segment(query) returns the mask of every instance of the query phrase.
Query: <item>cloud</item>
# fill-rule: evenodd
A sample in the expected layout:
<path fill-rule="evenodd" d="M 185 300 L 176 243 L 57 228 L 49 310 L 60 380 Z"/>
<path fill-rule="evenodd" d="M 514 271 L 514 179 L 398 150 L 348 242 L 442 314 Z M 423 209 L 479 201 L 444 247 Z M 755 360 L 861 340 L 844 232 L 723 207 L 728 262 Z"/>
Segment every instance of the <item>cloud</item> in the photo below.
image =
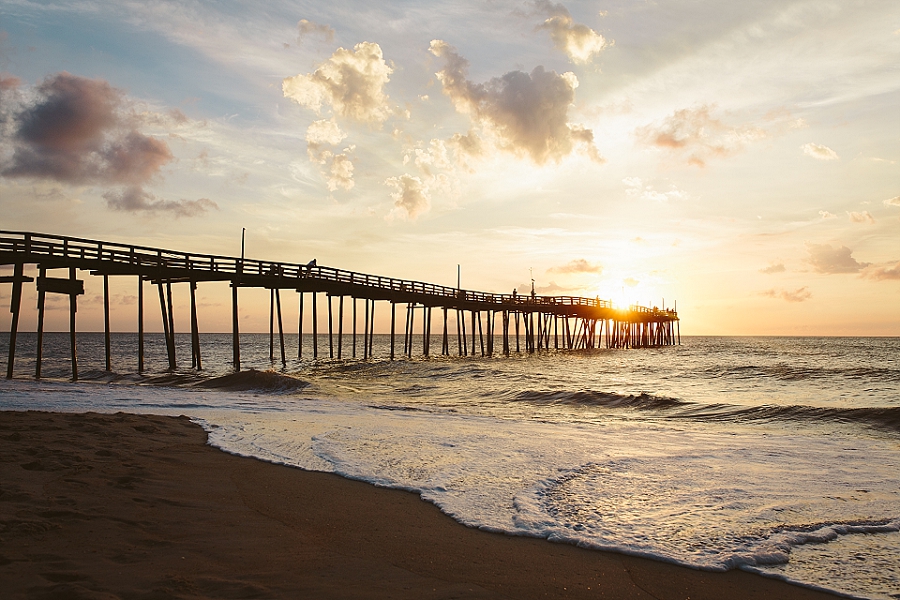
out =
<path fill-rule="evenodd" d="M 868 211 L 856 212 L 847 211 L 848 218 L 851 222 L 856 223 L 875 224 L 875 219 Z"/>
<path fill-rule="evenodd" d="M 307 129 L 306 137 L 308 154 L 310 161 L 320 166 L 320 170 L 326 178 L 327 189 L 331 192 L 341 189 L 346 190 L 352 189 L 355 184 L 353 179 L 354 165 L 348 153 L 355 147 L 345 148 L 343 152 L 337 153 L 332 149 L 322 147 L 326 145 L 333 146 L 339 144 L 347 136 L 333 119 L 314 121 Z"/>
<path fill-rule="evenodd" d="M 818 215 L 819 214 L 823 220 L 838 218 L 834 214 L 829 212 L 830 211 L 819 211 Z"/>
<path fill-rule="evenodd" d="M 839 159 L 838 153 L 826 146 L 812 143 L 807 143 L 800 147 L 806 155 L 819 160 L 824 160 L 826 161 Z"/>
<path fill-rule="evenodd" d="M 883 203 L 886 206 L 896 206 L 900 207 L 900 196 L 897 196 L 892 198 L 884 200 Z"/>
<path fill-rule="evenodd" d="M 396 177 L 390 177 L 384 183 L 396 190 L 391 193 L 395 208 L 391 211 L 389 218 L 397 218 L 413 220 L 423 213 L 428 211 L 430 207 L 429 186 L 418 177 L 406 174 Z"/>
<path fill-rule="evenodd" d="M 782 263 L 775 263 L 765 268 L 758 270 L 762 273 L 767 274 L 772 274 L 784 272 L 786 271 L 785 265 Z"/>
<path fill-rule="evenodd" d="M 298 41 L 302 42 L 305 37 L 312 35 L 317 35 L 322 37 L 325 41 L 330 42 L 333 40 L 335 32 L 332 27 L 322 24 L 318 24 L 302 18 L 297 25 L 299 34 L 298 37 Z"/>
<path fill-rule="evenodd" d="M 283 95 L 305 107 L 319 112 L 324 104 L 328 104 L 335 115 L 361 122 L 383 123 L 392 112 L 388 96 L 383 92 L 393 70 L 384 60 L 381 48 L 377 43 L 361 42 L 352 51 L 341 47 L 312 73 L 285 78 L 282 83 Z"/>
<path fill-rule="evenodd" d="M 709 158 L 730 156 L 741 150 L 748 143 L 768 137 L 768 133 L 763 129 L 747 125 L 731 126 L 712 116 L 713 106 L 705 105 L 699 107 L 678 110 L 658 123 L 648 125 L 635 129 L 635 135 L 640 143 L 686 156 L 688 164 L 704 168 Z"/>
<path fill-rule="evenodd" d="M 623 278 L 623 283 L 629 287 L 633 287 L 637 286 L 640 282 L 640 281 L 634 278 L 629 277 L 624 279 Z"/>
<path fill-rule="evenodd" d="M 2 74 L 0 74 L 0 91 L 11 90 L 17 89 L 20 85 L 21 81 L 18 77 L 12 76 L 5 76 Z"/>
<path fill-rule="evenodd" d="M 593 131 L 568 123 L 568 113 L 578 82 L 574 74 L 569 72 L 559 74 L 539 66 L 530 72 L 512 71 L 483 83 L 476 83 L 467 79 L 469 61 L 460 56 L 453 47 L 441 40 L 433 40 L 430 45 L 430 53 L 445 60 L 444 66 L 436 75 L 446 94 L 459 112 L 468 114 L 495 142 L 500 149 L 521 156 L 528 156 L 535 164 L 542 165 L 551 160 L 557 162 L 577 148 L 597 162 L 603 162 L 593 143 Z"/>
<path fill-rule="evenodd" d="M 890 280 L 900 280 L 900 261 L 894 262 L 896 263 L 880 266 L 869 266 L 864 269 L 862 273 L 863 277 L 877 281 Z"/>
<path fill-rule="evenodd" d="M 815 272 L 823 274 L 839 274 L 859 272 L 870 264 L 859 262 L 851 257 L 852 251 L 845 246 L 834 248 L 828 244 L 807 244 L 808 256 L 806 260 L 813 268 Z"/>
<path fill-rule="evenodd" d="M 557 294 L 567 292 L 573 292 L 581 288 L 570 288 L 559 285 L 555 282 L 551 281 L 547 285 L 539 286 L 535 286 L 535 293 L 538 295 L 546 295 Z M 521 284 L 515 289 L 520 295 L 531 295 L 531 286 L 528 284 Z"/>
<path fill-rule="evenodd" d="M 683 199 L 688 197 L 687 193 L 671 184 L 670 190 L 663 192 L 655 190 L 653 185 L 645 185 L 640 177 L 626 177 L 622 181 L 626 188 L 626 195 L 639 198 L 659 202 L 664 202 L 674 199 Z"/>
<path fill-rule="evenodd" d="M 546 0 L 539 0 L 535 3 L 539 12 L 546 14 L 548 18 L 535 29 L 548 31 L 551 39 L 556 47 L 567 55 L 572 62 L 582 64 L 588 63 L 605 48 L 610 44 L 600 35 L 586 25 L 575 23 L 568 10 L 561 4 L 554 4 Z"/>
<path fill-rule="evenodd" d="M 804 286 L 792 291 L 781 289 L 771 289 L 761 292 L 760 295 L 773 298 L 780 299 L 790 302 L 802 302 L 811 298 L 812 294 L 807 287 Z"/>
<path fill-rule="evenodd" d="M 46 179 L 75 184 L 116 184 L 139 185 L 147 182 L 160 172 L 161 167 L 173 160 L 173 156 L 166 142 L 143 134 L 137 130 L 139 119 L 133 115 L 126 115 L 123 94 L 103 80 L 82 78 L 64 72 L 46 78 L 35 90 L 33 98 L 14 111 L 12 117 L 12 133 L 9 140 L 13 150 L 12 155 L 0 168 L 0 175 L 11 178 Z"/>
<path fill-rule="evenodd" d="M 582 259 L 575 259 L 564 265 L 552 267 L 547 271 L 564 274 L 587 273 L 594 273 L 599 274 L 603 272 L 603 266 L 598 263 L 591 263 L 585 259 L 581 258 Z"/>
<path fill-rule="evenodd" d="M 119 191 L 110 191 L 103 194 L 109 208 L 122 211 L 135 213 L 139 212 L 152 213 L 168 213 L 178 217 L 184 216 L 189 217 L 200 215 L 211 209 L 218 209 L 218 205 L 211 200 L 204 198 L 196 200 L 187 200 L 173 201 L 160 199 L 150 193 L 136 186 Z"/>

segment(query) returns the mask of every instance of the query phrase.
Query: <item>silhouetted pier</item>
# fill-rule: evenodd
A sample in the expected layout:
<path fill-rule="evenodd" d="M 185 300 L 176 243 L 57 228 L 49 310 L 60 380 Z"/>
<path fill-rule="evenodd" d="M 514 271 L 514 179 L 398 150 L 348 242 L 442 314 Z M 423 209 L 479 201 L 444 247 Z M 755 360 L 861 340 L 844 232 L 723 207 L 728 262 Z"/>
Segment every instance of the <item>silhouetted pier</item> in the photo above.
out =
<path fill-rule="evenodd" d="M 69 295 L 71 360 L 73 379 L 78 379 L 75 328 L 78 296 L 84 293 L 84 281 L 78 278 L 78 270 L 103 278 L 106 367 L 110 371 L 109 276 L 137 277 L 138 372 L 144 371 L 144 282 L 156 285 L 170 370 L 176 368 L 172 285 L 189 284 L 190 292 L 192 368 L 202 369 L 196 290 L 199 282 L 229 282 L 232 292 L 233 361 L 236 369 L 240 369 L 238 294 L 239 288 L 262 288 L 270 290 L 270 357 L 274 362 L 276 322 L 282 363 L 286 363 L 280 290 L 293 290 L 299 293 L 298 357 L 302 357 L 305 303 L 310 308 L 313 358 L 319 358 L 318 295 L 324 294 L 327 312 L 328 356 L 342 358 L 345 299 L 351 300 L 353 357 L 356 351 L 358 301 L 363 301 L 362 359 L 370 358 L 373 348 L 375 301 L 390 302 L 390 359 L 400 354 L 412 357 L 416 338 L 421 337 L 422 355 L 431 355 L 432 309 L 441 311 L 440 354 L 451 355 L 450 338 L 455 331 L 457 354 L 487 356 L 552 349 L 630 348 L 680 344 L 680 323 L 675 310 L 635 306 L 622 310 L 599 298 L 488 293 L 349 271 L 310 263 L 297 264 L 191 253 L 28 232 L 0 231 L 0 265 L 13 265 L 13 275 L 0 277 L 0 283 L 12 283 L 10 336 L 7 377 L 12 378 L 23 284 L 36 282 L 38 297 L 37 342 L 35 376 L 39 378 L 46 293 Z M 38 279 L 24 275 L 24 265 L 37 265 Z M 399 304 L 404 322 L 402 335 L 397 335 Z M 421 314 L 420 335 L 414 335 L 417 313 Z M 48 273 L 64 269 L 65 277 L 50 277 Z M 336 303 L 337 330 L 333 327 Z M 402 337 L 402 353 L 397 345 Z"/>

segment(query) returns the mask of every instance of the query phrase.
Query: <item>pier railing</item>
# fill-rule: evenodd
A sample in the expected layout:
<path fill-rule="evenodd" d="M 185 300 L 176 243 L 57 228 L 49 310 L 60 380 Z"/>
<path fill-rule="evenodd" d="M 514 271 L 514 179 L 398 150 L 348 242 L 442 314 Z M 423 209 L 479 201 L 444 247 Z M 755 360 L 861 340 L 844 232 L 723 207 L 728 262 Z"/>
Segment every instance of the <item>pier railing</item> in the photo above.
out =
<path fill-rule="evenodd" d="M 616 309 L 611 301 L 597 298 L 570 296 L 546 296 L 522 294 L 500 294 L 462 289 L 419 281 L 380 276 L 319 265 L 260 260 L 218 255 L 188 253 L 137 245 L 129 245 L 72 237 L 26 232 L 0 231 L 0 254 L 27 255 L 32 260 L 93 263 L 92 268 L 113 272 L 119 267 L 151 275 L 155 271 L 175 272 L 183 271 L 183 276 L 200 278 L 204 280 L 240 280 L 243 276 L 275 280 L 269 284 L 284 288 L 295 287 L 296 283 L 304 281 L 318 281 L 370 288 L 398 294 L 416 294 L 466 303 L 491 304 L 501 306 L 572 307 Z M 627 310 L 645 315 L 674 316 L 674 311 L 633 305 Z"/>

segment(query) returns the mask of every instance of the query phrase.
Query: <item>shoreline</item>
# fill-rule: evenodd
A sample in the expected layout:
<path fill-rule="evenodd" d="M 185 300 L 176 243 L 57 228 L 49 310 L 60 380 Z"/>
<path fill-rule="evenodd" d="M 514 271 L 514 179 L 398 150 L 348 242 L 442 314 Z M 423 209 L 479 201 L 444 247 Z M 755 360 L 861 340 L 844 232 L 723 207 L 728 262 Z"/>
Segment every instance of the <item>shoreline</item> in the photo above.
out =
<path fill-rule="evenodd" d="M 207 444 L 207 432 L 186 418 L 150 415 L 0 411 L 0 582 L 8 597 L 148 598 L 296 597 L 302 595 L 324 598 L 649 598 L 824 599 L 838 596 L 740 570 L 708 572 L 644 558 L 477 530 L 461 525 L 412 492 L 383 488 L 332 474 L 308 471 L 229 454 Z"/>

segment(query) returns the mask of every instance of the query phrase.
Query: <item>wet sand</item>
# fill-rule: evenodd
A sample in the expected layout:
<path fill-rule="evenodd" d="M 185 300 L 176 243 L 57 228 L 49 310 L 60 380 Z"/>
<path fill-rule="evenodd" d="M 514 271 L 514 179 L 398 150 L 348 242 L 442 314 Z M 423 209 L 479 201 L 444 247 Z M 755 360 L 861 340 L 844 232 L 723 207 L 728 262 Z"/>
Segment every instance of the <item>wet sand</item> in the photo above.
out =
<path fill-rule="evenodd" d="M 184 418 L 122 414 L 111 415 L 0 411 L 0 589 L 4 598 L 448 598 L 795 599 L 832 598 L 836 597 L 744 572 L 711 573 L 613 553 L 593 551 L 542 540 L 488 533 L 462 526 L 411 493 L 380 488 L 328 474 L 306 471 L 233 456 L 206 445 L 206 432 Z"/>

